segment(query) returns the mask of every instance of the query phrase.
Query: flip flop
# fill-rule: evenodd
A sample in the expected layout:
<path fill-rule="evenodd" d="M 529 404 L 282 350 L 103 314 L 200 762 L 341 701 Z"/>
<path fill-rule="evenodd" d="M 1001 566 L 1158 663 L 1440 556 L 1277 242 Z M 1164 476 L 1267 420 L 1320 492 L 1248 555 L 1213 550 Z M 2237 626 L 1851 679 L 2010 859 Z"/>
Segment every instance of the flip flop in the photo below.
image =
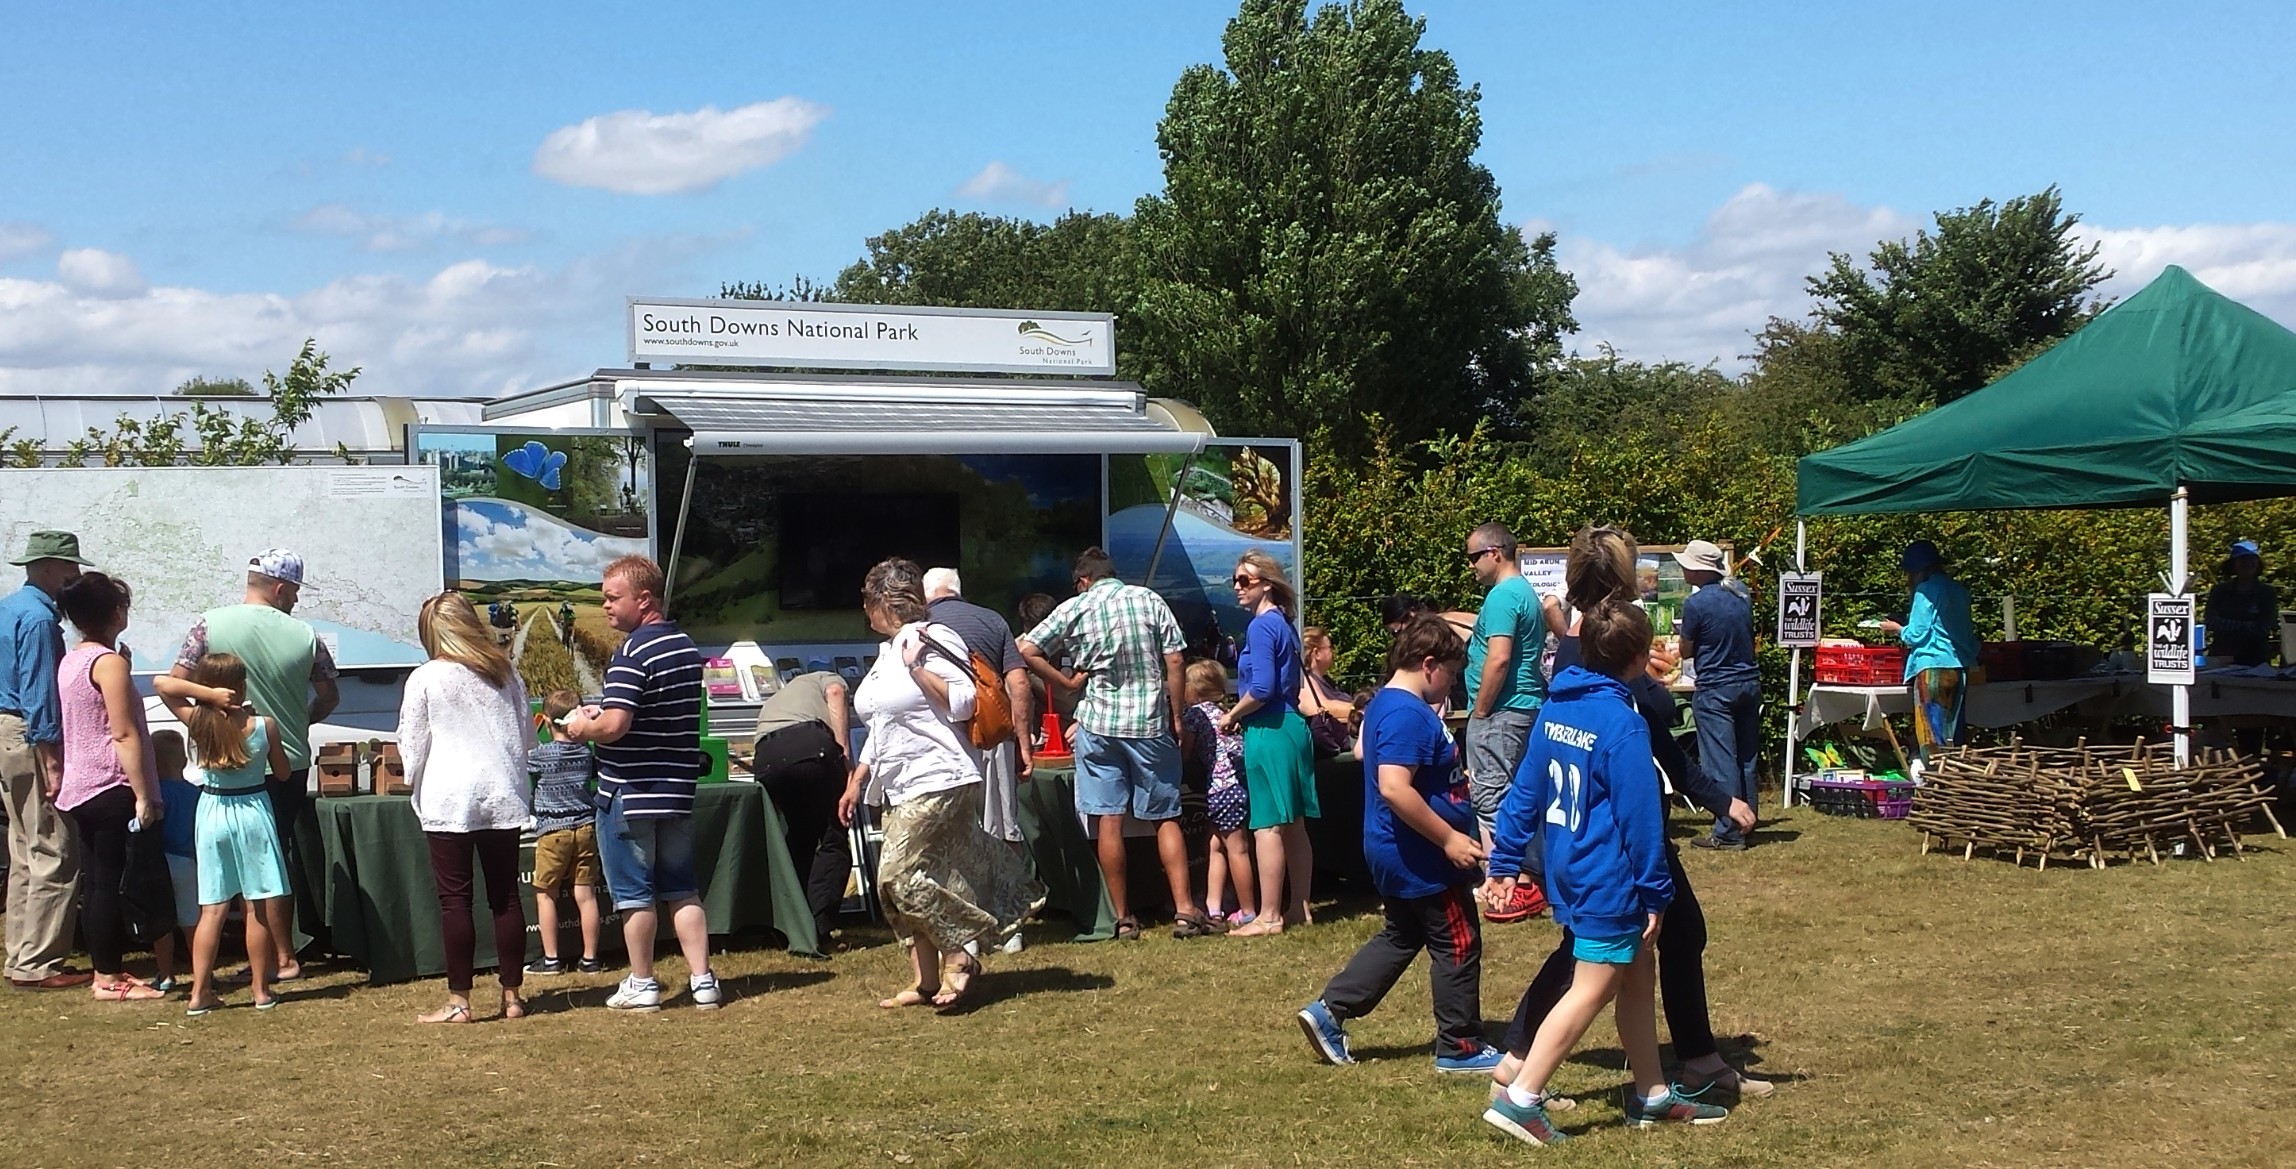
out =
<path fill-rule="evenodd" d="M 882 1009 L 897 1009 L 905 1007 L 926 1006 L 932 1005 L 934 996 L 939 993 L 938 988 L 928 994 L 920 985 L 914 984 L 889 998 L 881 999 L 878 1005 Z"/>
<path fill-rule="evenodd" d="M 221 999 L 206 1005 L 187 1005 L 185 1012 L 186 1016 L 194 1018 L 204 1016 L 211 1013 L 224 1005 Z"/>
<path fill-rule="evenodd" d="M 277 1007 L 281 1001 L 278 995 L 268 998 L 255 1001 L 254 1008 L 259 1011 L 268 1011 Z"/>

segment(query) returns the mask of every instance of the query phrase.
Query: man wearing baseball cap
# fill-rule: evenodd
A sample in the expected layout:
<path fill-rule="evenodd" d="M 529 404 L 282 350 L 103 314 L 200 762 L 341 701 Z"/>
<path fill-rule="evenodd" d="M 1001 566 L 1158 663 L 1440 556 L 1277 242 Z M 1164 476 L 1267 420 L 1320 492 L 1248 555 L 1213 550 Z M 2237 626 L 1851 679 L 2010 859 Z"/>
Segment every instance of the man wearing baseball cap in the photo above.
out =
<path fill-rule="evenodd" d="M 2269 664 L 2279 628 L 2279 604 L 2275 588 L 2259 579 L 2261 568 L 2260 548 L 2255 540 L 2241 539 L 2232 543 L 2221 567 L 2219 582 L 2209 591 L 2204 612 L 2207 641 L 2206 653 L 2213 667 L 2219 658 L 2237 666 L 2252 666 Z"/>
<path fill-rule="evenodd" d="M 1692 699 L 1700 768 L 1728 794 L 1757 809 L 1756 766 L 1759 752 L 1761 699 L 1750 602 L 1739 589 L 1724 586 L 1729 570 L 1723 550 L 1712 541 L 1694 540 L 1673 555 L 1693 591 L 1685 601 L 1677 627 L 1682 659 L 1694 665 L 1695 688 Z M 1693 846 L 1730 851 L 1743 850 L 1748 844 L 1738 825 L 1725 815 L 1717 818 L 1709 834 L 1692 839 Z"/>
<path fill-rule="evenodd" d="M 76 535 L 54 529 L 30 532 L 23 553 L 8 563 L 26 568 L 26 585 L 0 601 L 0 791 L 4 791 L 8 821 L 8 873 L 5 907 L 6 978 L 19 989 L 60 989 L 89 983 L 91 974 L 68 969 L 63 962 L 71 950 L 78 865 L 74 836 L 54 803 L 62 780 L 61 723 L 57 671 L 64 652 L 57 597 L 85 565 Z"/>
<path fill-rule="evenodd" d="M 295 827 L 308 797 L 308 775 L 312 757 L 308 727 L 333 712 L 338 702 L 337 669 L 327 646 L 308 624 L 291 616 L 305 581 L 304 559 L 290 550 L 268 549 L 249 559 L 242 603 L 207 611 L 194 623 L 168 677 L 155 680 L 155 689 L 180 720 L 195 702 L 218 706 L 242 700 L 276 723 L 290 772 L 268 777 L 266 784 L 288 865 L 293 896 L 270 900 L 271 932 L 278 951 L 277 981 L 290 981 L 302 975 L 293 949 L 295 903 L 305 900 L 308 919 L 318 921 L 317 886 Z M 201 658 L 210 653 L 231 653 L 246 663 L 247 694 L 235 697 L 191 681 Z"/>

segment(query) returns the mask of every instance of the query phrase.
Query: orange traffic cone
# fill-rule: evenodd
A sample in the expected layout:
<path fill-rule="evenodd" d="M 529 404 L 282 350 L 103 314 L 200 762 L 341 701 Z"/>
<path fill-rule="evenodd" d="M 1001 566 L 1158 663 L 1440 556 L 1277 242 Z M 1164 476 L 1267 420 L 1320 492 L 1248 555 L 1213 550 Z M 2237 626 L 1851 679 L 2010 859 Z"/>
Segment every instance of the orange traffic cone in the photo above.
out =
<path fill-rule="evenodd" d="M 1043 746 L 1033 753 L 1036 759 L 1069 758 L 1071 753 L 1063 737 L 1058 712 L 1048 709 L 1044 714 L 1042 726 Z"/>

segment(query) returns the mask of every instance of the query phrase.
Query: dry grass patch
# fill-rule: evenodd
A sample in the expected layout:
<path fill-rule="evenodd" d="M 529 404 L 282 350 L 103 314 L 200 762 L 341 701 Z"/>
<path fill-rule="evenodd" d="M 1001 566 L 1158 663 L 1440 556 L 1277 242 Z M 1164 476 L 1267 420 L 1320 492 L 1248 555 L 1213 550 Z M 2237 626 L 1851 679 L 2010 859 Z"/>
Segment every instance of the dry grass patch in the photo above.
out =
<path fill-rule="evenodd" d="M 1056 921 L 1018 958 L 995 958 L 964 1013 L 882 1012 L 873 1003 L 905 982 L 900 951 L 883 944 L 818 963 L 754 948 L 721 959 L 733 1002 L 713 1015 L 676 1000 L 659 1016 L 617 1017 L 599 1007 L 613 976 L 533 981 L 539 1015 L 523 1023 L 424 1028 L 409 1021 L 441 994 L 438 982 L 368 989 L 347 971 L 302 986 L 282 1008 L 182 1019 L 179 1004 L 114 1006 L 69 993 L 0 995 L 8 1166 L 274 1166 L 971 1165 L 1469 1165 L 1530 1158 L 1589 1165 L 2277 1165 L 2296 1147 L 2296 1124 L 2281 1107 L 2291 1063 L 2289 845 L 2276 841 L 2249 860 L 2063 871 L 1919 855 L 1905 827 L 1793 814 L 1747 854 L 1688 858 L 1711 922 L 1710 976 L 1717 1028 L 1785 1086 L 1716 1129 L 1635 1134 L 1618 1127 L 1619 1054 L 1607 1020 L 1556 1085 L 1587 1100 L 1565 1123 L 1588 1138 L 1551 1152 L 1505 1145 L 1477 1119 L 1484 1083 L 1432 1074 L 1424 972 L 1408 975 L 1381 1012 L 1351 1028 L 1363 1065 L 1337 1070 L 1314 1064 L 1289 1016 L 1376 926 L 1365 905 L 1331 909 L 1329 924 L 1268 940 L 1070 944 Z M 1484 998 L 1495 1029 L 1555 937 L 1545 922 L 1488 928 Z"/>

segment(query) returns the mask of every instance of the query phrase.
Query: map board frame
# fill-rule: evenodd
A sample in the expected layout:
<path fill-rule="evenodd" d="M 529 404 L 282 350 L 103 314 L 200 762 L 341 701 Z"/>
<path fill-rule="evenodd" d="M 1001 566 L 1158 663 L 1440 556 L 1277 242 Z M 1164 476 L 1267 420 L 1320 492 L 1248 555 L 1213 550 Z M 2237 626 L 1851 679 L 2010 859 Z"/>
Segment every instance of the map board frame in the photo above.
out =
<path fill-rule="evenodd" d="M 0 470 L 0 542 L 16 555 L 29 531 L 45 528 L 73 531 L 94 568 L 117 576 L 135 592 L 124 640 L 134 646 L 133 671 L 141 676 L 169 671 L 194 618 L 208 609 L 240 602 L 248 559 L 267 548 L 287 548 L 305 556 L 307 574 L 297 615 L 311 622 L 343 670 L 406 670 L 426 662 L 414 624 L 419 602 L 443 588 L 444 559 L 436 536 L 399 547 L 373 540 L 379 525 L 436 534 L 438 485 L 434 467 L 290 464 L 249 467 L 57 467 Z M 203 510 L 249 517 L 235 544 L 193 550 L 198 534 L 171 527 L 154 504 L 148 517 L 125 513 L 107 521 L 90 512 L 90 500 L 124 498 L 198 502 Z M 342 625 L 320 616 L 347 588 L 369 590 L 408 603 L 402 624 Z M 324 499 L 323 514 L 295 521 L 293 507 L 280 502 Z M 335 540 L 347 548 L 365 542 L 360 555 L 350 562 L 323 552 Z M 377 577 L 392 568 L 401 575 Z"/>

